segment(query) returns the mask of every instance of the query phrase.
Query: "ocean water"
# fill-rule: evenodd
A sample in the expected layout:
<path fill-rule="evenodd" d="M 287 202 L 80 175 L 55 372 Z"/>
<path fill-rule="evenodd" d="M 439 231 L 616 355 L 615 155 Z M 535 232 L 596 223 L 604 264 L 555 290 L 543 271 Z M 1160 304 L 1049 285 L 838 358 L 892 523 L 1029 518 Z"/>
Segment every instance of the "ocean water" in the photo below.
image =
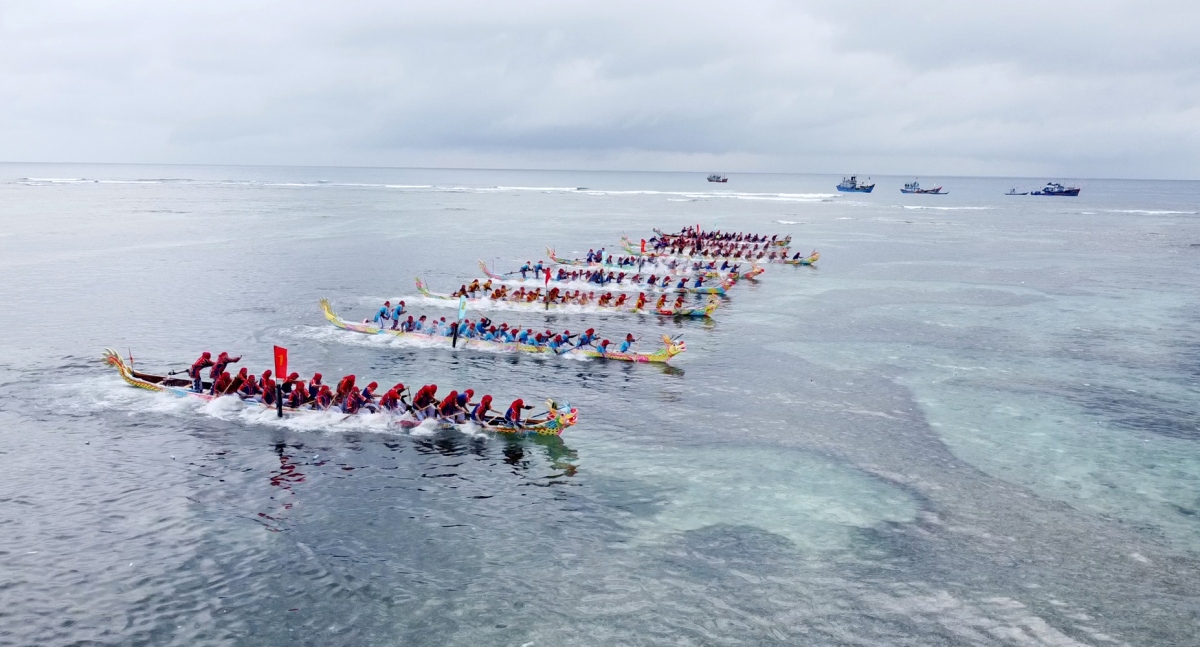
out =
<path fill-rule="evenodd" d="M 1041 186 L 1037 179 L 939 178 L 949 196 L 901 196 L 902 178 L 881 178 L 871 195 L 836 194 L 833 176 L 733 175 L 727 185 L 707 184 L 703 174 L 164 166 L 0 165 L 0 318 L 0 645 L 228 645 L 1197 645 L 1200 614 L 1200 183 L 1092 180 L 1078 198 L 1009 197 L 1007 188 Z M 416 312 L 450 316 L 453 311 L 416 297 L 415 276 L 446 292 L 478 274 L 477 259 L 504 271 L 555 248 L 565 256 L 689 225 L 793 235 L 796 251 L 821 250 L 818 268 L 770 266 L 759 281 L 736 286 L 710 323 L 596 313 L 494 312 L 510 323 L 642 337 L 683 334 L 689 350 L 665 367 L 461 351 L 355 335 L 327 326 L 317 302 L 323 296 L 347 319 L 365 319 L 384 298 L 404 297 Z M 230 350 L 256 373 L 269 366 L 273 344 L 288 346 L 295 370 L 490 392 L 499 400 L 559 398 L 580 408 L 580 423 L 557 439 L 513 439 L 473 430 L 405 432 L 376 417 L 283 419 L 227 401 L 202 404 L 127 388 L 99 357 L 114 346 L 146 370 L 181 369 L 203 350 Z"/>

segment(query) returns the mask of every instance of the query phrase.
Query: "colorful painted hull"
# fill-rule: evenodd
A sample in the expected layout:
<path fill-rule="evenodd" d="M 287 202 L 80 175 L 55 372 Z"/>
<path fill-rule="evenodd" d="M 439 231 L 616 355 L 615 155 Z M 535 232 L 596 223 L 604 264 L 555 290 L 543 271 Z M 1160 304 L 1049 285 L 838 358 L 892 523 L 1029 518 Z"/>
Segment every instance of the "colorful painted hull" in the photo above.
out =
<path fill-rule="evenodd" d="M 459 337 L 457 344 L 458 349 L 473 349 L 484 348 L 505 352 L 520 352 L 544 355 L 594 358 L 641 363 L 665 363 L 678 354 L 686 351 L 686 343 L 663 335 L 664 347 L 652 353 L 630 353 L 608 352 L 602 354 L 590 348 L 574 349 L 565 352 L 557 353 L 546 347 L 527 344 L 491 341 L 475 338 Z M 407 332 L 380 327 L 369 323 L 356 323 L 341 319 L 332 309 L 328 299 L 321 299 L 321 305 L 326 318 L 333 326 L 345 330 L 370 335 L 381 335 L 424 340 L 451 347 L 451 337 L 414 332 Z"/>
<path fill-rule="evenodd" d="M 718 298 L 714 294 L 703 308 L 682 308 L 678 310 L 656 309 L 649 307 L 638 309 L 623 306 L 619 308 L 610 306 L 602 307 L 595 304 L 590 304 L 586 307 L 598 308 L 606 312 L 638 314 L 655 314 L 671 317 L 693 317 L 697 318 L 710 317 L 720 303 Z M 479 307 L 485 307 L 495 304 L 503 304 L 528 309 L 532 311 L 560 311 L 578 304 L 563 304 L 555 303 L 547 305 L 544 301 L 535 301 L 531 302 L 521 301 L 493 300 L 489 298 L 468 298 L 466 303 Z M 422 280 L 417 276 L 416 286 L 421 295 L 433 299 L 458 302 L 459 296 L 431 292 Z"/>
<path fill-rule="evenodd" d="M 728 289 L 736 283 L 736 278 L 726 279 L 720 286 L 682 287 L 663 287 L 659 286 L 651 287 L 635 283 L 619 283 L 613 282 L 607 283 L 603 286 L 583 281 L 562 281 L 552 277 L 550 283 L 563 288 L 569 289 L 611 291 L 630 293 L 644 292 L 648 294 L 713 294 L 721 296 L 725 296 Z M 545 279 L 525 278 L 505 276 L 493 272 L 487 268 L 486 263 L 479 261 L 479 266 L 487 278 L 495 282 L 513 285 L 545 285 Z M 677 282 L 681 277 L 677 277 L 671 282 Z"/>
<path fill-rule="evenodd" d="M 789 259 L 784 261 L 785 264 L 796 265 L 813 265 L 820 259 L 820 252 L 814 251 L 807 257 L 793 260 Z"/>
<path fill-rule="evenodd" d="M 179 397 L 189 397 L 209 401 L 215 396 L 196 392 L 191 389 L 191 380 L 175 378 L 139 372 L 126 363 L 114 349 L 105 349 L 103 355 L 105 362 L 117 369 L 123 380 L 129 385 L 149 391 L 166 393 Z M 471 422 L 482 428 L 499 433 L 519 434 L 560 435 L 564 429 L 574 425 L 578 419 L 578 412 L 576 408 L 562 409 L 553 400 L 547 401 L 548 413 L 544 416 L 529 421 L 519 427 L 508 426 L 502 418 Z M 284 406 L 283 411 L 291 416 L 312 415 L 325 412 L 305 407 L 295 408 Z M 410 416 L 394 416 L 397 424 L 403 427 L 414 427 L 421 424 Z M 260 400 L 241 400 L 247 407 L 272 410 L 276 407 L 263 404 Z M 456 426 L 452 421 L 442 420 L 436 423 L 436 428 L 451 428 Z"/>

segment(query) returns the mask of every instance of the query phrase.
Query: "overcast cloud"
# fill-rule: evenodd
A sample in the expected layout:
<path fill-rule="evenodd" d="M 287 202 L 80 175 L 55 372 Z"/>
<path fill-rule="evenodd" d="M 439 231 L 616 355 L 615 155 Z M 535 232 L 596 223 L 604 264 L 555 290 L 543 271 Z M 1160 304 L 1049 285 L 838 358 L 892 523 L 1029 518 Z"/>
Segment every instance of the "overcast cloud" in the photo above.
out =
<path fill-rule="evenodd" d="M 13 161 L 146 162 L 763 171 L 943 175 L 1200 178 L 1200 2 L 1010 1 L 994 8 L 977 2 L 602 2 L 336 2 L 268 1 L 80 2 L 0 0 L 0 159 Z"/>

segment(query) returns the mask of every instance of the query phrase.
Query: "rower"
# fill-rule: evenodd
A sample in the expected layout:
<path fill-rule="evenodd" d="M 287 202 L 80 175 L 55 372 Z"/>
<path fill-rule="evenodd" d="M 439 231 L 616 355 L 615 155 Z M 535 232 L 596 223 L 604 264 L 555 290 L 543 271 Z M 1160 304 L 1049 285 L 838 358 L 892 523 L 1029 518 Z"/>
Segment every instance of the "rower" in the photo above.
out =
<path fill-rule="evenodd" d="M 366 388 L 361 391 L 361 395 L 364 403 L 374 403 L 375 392 L 378 387 L 378 383 L 373 381 Z"/>
<path fill-rule="evenodd" d="M 218 356 L 217 360 L 212 365 L 210 372 L 210 377 L 215 377 L 226 370 L 227 365 L 231 363 L 236 363 L 240 361 L 241 357 L 231 358 L 228 353 L 223 351 Z"/>
<path fill-rule="evenodd" d="M 211 352 L 205 351 L 191 366 L 186 373 L 193 379 L 193 390 L 200 393 L 202 389 L 202 381 L 201 372 L 203 368 L 214 366 L 211 357 Z"/>
<path fill-rule="evenodd" d="M 609 340 L 605 339 L 597 346 L 596 350 L 601 356 L 605 356 L 608 351 Z"/>
<path fill-rule="evenodd" d="M 275 405 L 276 399 L 276 382 L 270 377 L 272 371 L 268 370 L 263 373 L 260 385 L 261 395 L 263 403 L 269 406 Z"/>
<path fill-rule="evenodd" d="M 471 419 L 478 422 L 484 422 L 487 415 L 490 410 L 492 401 L 493 399 L 491 395 L 484 395 L 481 399 L 479 404 L 474 407 L 471 411 L 470 416 Z"/>
<path fill-rule="evenodd" d="M 680 295 L 676 300 L 672 309 L 674 311 L 678 312 L 682 308 L 684 301 L 684 296 Z"/>
<path fill-rule="evenodd" d="M 627 353 L 632 345 L 636 340 L 632 334 L 627 334 L 626 339 L 622 343 L 619 348 L 619 352 L 623 353 Z"/>
<path fill-rule="evenodd" d="M 358 387 L 353 387 L 345 396 L 341 404 L 343 413 L 350 414 L 356 414 L 362 406 L 362 397 Z"/>
<path fill-rule="evenodd" d="M 219 395 L 230 394 L 237 394 L 242 387 L 248 380 L 252 379 L 248 374 L 248 369 L 243 366 L 234 377 L 229 385 L 219 393 Z"/>
<path fill-rule="evenodd" d="M 395 411 L 400 407 L 399 394 L 394 386 L 382 396 L 379 403 L 381 409 L 389 411 Z"/>
<path fill-rule="evenodd" d="M 662 294 L 656 302 L 655 309 L 660 311 L 664 309 L 666 300 L 667 298 L 666 294 Z"/>
<path fill-rule="evenodd" d="M 402 315 L 404 315 L 406 311 L 405 302 L 400 300 L 392 313 L 393 322 L 391 328 L 392 330 L 396 330 L 400 324 Z"/>
<path fill-rule="evenodd" d="M 532 406 L 526 406 L 520 398 L 514 400 L 504 415 L 505 422 L 509 425 L 513 427 L 519 428 L 523 426 L 521 420 L 521 414 L 523 409 L 532 409 Z"/>
<path fill-rule="evenodd" d="M 244 398 L 251 398 L 259 393 L 258 386 L 254 375 L 250 374 L 238 390 L 238 395 Z"/>
<path fill-rule="evenodd" d="M 356 376 L 352 374 L 343 377 L 337 385 L 334 396 L 334 404 L 339 404 L 350 392 L 355 386 Z"/>
<path fill-rule="evenodd" d="M 326 409 L 331 405 L 333 397 L 332 393 L 327 385 L 322 385 L 314 399 L 313 406 L 315 408 Z"/>
<path fill-rule="evenodd" d="M 590 346 L 595 340 L 595 329 L 589 328 L 582 334 L 579 337 L 576 344 L 576 348 L 582 348 L 586 346 Z"/>
<path fill-rule="evenodd" d="M 527 272 L 531 272 L 531 265 L 529 261 L 525 261 L 527 262 L 518 270 L 520 273 L 523 279 L 527 278 Z"/>
<path fill-rule="evenodd" d="M 391 306 L 390 301 L 385 301 L 385 305 L 381 306 L 375 315 L 373 321 L 376 325 L 382 329 L 386 324 L 386 323 L 391 317 Z"/>
<path fill-rule="evenodd" d="M 210 388 L 210 395 L 220 396 L 224 394 L 226 389 L 231 385 L 232 381 L 230 374 L 226 371 L 222 371 L 213 381 Z"/>
<path fill-rule="evenodd" d="M 308 399 L 315 399 L 321 388 L 323 386 L 321 381 L 322 377 L 321 373 L 314 373 L 308 385 Z"/>
<path fill-rule="evenodd" d="M 458 414 L 458 392 L 452 390 L 447 397 L 443 399 L 438 409 L 438 418 L 445 420 L 451 420 Z"/>

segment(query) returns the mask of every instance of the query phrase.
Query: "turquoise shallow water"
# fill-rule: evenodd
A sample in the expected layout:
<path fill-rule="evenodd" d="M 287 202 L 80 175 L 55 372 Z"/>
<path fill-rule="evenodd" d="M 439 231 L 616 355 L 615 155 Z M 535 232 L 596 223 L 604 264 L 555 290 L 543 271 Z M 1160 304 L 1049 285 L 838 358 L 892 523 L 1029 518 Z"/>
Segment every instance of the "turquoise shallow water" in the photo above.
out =
<path fill-rule="evenodd" d="M 1200 609 L 1200 183 L 1087 181 L 1079 199 L 1005 197 L 1004 190 L 1036 180 L 943 178 L 947 196 L 901 196 L 902 178 L 881 178 L 871 195 L 837 195 L 834 176 L 738 175 L 719 188 L 692 174 L 203 167 L 0 165 L 0 268 L 5 276 L 0 368 L 0 644 L 674 645 L 768 644 L 1024 645 L 1195 644 Z M 462 352 L 368 339 L 327 327 L 316 303 L 324 295 L 348 318 L 366 317 L 379 299 L 414 295 L 413 276 L 448 289 L 477 274 L 477 258 L 504 267 L 539 258 L 547 244 L 566 254 L 690 224 L 793 234 L 797 248 L 822 250 L 819 268 L 771 267 L 758 283 L 737 286 L 712 323 L 592 314 L 501 313 L 505 320 L 548 327 L 685 336 L 689 350 L 667 368 Z M 203 405 L 131 390 L 98 361 L 105 345 L 131 351 L 143 368 L 178 367 L 205 349 L 241 352 L 255 372 L 267 366 L 276 343 L 288 346 L 297 371 L 484 389 L 499 398 L 554 396 L 580 407 L 582 422 L 558 440 L 505 438 L 461 432 L 405 434 L 378 420 L 277 420 L 222 402 Z"/>

